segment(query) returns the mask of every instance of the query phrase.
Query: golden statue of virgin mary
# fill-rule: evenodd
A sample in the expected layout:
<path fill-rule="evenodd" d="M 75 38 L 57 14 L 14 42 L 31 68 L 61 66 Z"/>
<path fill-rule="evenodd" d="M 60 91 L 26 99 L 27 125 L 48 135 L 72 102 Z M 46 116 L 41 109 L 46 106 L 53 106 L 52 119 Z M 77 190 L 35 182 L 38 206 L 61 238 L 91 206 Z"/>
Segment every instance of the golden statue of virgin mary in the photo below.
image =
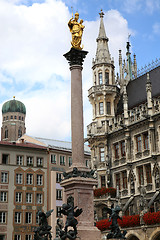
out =
<path fill-rule="evenodd" d="M 70 31 L 72 35 L 72 39 L 71 43 L 72 47 L 77 49 L 82 50 L 83 47 L 79 46 L 81 45 L 83 30 L 85 26 L 83 24 L 82 26 L 83 20 L 80 20 L 80 21 L 78 24 L 79 14 L 78 12 L 75 13 L 75 17 L 73 20 L 73 16 L 69 21 L 68 24 Z"/>

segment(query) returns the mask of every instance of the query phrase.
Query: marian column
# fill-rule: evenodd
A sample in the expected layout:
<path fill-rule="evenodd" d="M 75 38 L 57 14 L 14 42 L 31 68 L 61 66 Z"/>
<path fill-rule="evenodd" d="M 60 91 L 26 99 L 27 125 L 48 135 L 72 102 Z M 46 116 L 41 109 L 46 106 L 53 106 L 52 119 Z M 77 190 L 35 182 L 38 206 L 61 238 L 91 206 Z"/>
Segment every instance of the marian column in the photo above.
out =
<path fill-rule="evenodd" d="M 78 22 L 79 14 L 75 12 L 75 18 L 72 17 L 69 22 L 68 25 L 72 34 L 72 47 L 70 51 L 64 55 L 68 62 L 69 62 L 71 74 L 71 120 L 72 142 L 72 166 L 64 175 L 64 179 L 61 183 L 61 186 L 64 187 L 65 195 L 66 198 L 65 201 L 71 196 L 74 200 L 74 206 L 78 206 L 78 208 L 82 208 L 83 210 L 82 214 L 78 218 L 78 226 L 77 224 L 78 232 L 77 238 L 78 237 L 82 240 L 100 240 L 100 232 L 94 225 L 94 219 L 93 186 L 97 185 L 97 180 L 93 176 L 93 172 L 85 166 L 84 155 L 84 144 L 83 121 L 83 108 L 82 85 L 82 68 L 83 62 L 88 52 L 82 50 L 81 46 L 81 42 L 84 26 L 82 25 L 83 19 Z"/>

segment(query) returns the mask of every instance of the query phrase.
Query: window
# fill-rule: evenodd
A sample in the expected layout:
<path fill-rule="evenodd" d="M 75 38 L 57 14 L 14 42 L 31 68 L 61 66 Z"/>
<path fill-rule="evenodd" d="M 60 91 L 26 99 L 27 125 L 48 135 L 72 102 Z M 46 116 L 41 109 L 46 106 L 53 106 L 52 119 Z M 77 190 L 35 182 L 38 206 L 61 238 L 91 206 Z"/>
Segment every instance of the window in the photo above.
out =
<path fill-rule="evenodd" d="M 61 209 L 62 208 L 58 206 L 57 208 L 56 206 L 56 217 L 62 217 L 62 214 L 60 213 Z"/>
<path fill-rule="evenodd" d="M 90 166 L 89 165 L 89 160 L 84 161 L 86 162 L 86 167 Z"/>
<path fill-rule="evenodd" d="M 139 185 L 143 185 L 144 183 L 144 177 L 143 170 L 143 166 L 139 167 L 138 169 L 139 183 Z"/>
<path fill-rule="evenodd" d="M 23 161 L 23 156 L 18 155 L 17 158 L 17 165 L 22 165 Z"/>
<path fill-rule="evenodd" d="M 9 119 L 7 115 L 6 120 L 8 120 Z"/>
<path fill-rule="evenodd" d="M 56 200 L 62 200 L 62 190 L 58 189 L 56 191 Z"/>
<path fill-rule="evenodd" d="M 125 171 L 122 172 L 123 185 L 123 189 L 127 189 L 127 172 Z"/>
<path fill-rule="evenodd" d="M 114 144 L 115 158 L 115 159 L 119 159 L 119 143 L 115 143 L 117 144 Z"/>
<path fill-rule="evenodd" d="M 3 120 L 4 121 L 7 119 L 4 117 Z"/>
<path fill-rule="evenodd" d="M 110 116 L 111 112 L 111 103 L 109 102 L 107 102 L 107 114 L 109 114 Z"/>
<path fill-rule="evenodd" d="M 136 138 L 137 152 L 141 152 L 141 136 L 139 134 Z"/>
<path fill-rule="evenodd" d="M 15 199 L 16 203 L 21 203 L 22 201 L 22 193 L 20 192 L 16 192 Z"/>
<path fill-rule="evenodd" d="M 0 194 L 0 202 L 7 202 L 7 192 L 3 191 L 1 191 Z"/>
<path fill-rule="evenodd" d="M 125 147 L 125 141 L 122 141 L 121 144 L 121 156 L 124 157 L 126 156 Z"/>
<path fill-rule="evenodd" d="M 21 116 L 19 116 L 19 120 L 21 120 Z"/>
<path fill-rule="evenodd" d="M 149 164 L 145 166 L 146 171 L 146 175 L 147 183 L 152 183 L 151 169 L 151 165 Z"/>
<path fill-rule="evenodd" d="M 27 157 L 27 166 L 33 166 L 33 157 Z"/>
<path fill-rule="evenodd" d="M 5 128 L 5 138 L 8 138 L 8 130 L 9 129 Z"/>
<path fill-rule="evenodd" d="M 13 115 L 11 115 L 11 119 L 13 119 Z"/>
<path fill-rule="evenodd" d="M 9 155 L 7 154 L 2 154 L 2 164 L 8 164 L 9 162 Z"/>
<path fill-rule="evenodd" d="M 18 130 L 18 137 L 19 139 L 22 135 L 22 129 L 20 127 Z"/>
<path fill-rule="evenodd" d="M 43 175 L 37 175 L 37 185 L 43 185 Z"/>
<path fill-rule="evenodd" d="M 6 223 L 6 212 L 2 211 L 0 211 L 0 223 Z"/>
<path fill-rule="evenodd" d="M 31 224 L 32 222 L 32 213 L 30 212 L 26 212 L 25 219 L 25 223 Z"/>
<path fill-rule="evenodd" d="M 22 213 L 20 212 L 15 212 L 15 223 L 21 223 L 21 219 Z"/>
<path fill-rule="evenodd" d="M 103 207 L 105 208 L 102 208 L 102 219 L 107 219 L 107 214 L 108 212 L 107 207 Z"/>
<path fill-rule="evenodd" d="M 100 115 L 104 114 L 103 102 L 100 102 L 99 105 L 99 113 Z"/>
<path fill-rule="evenodd" d="M 101 187 L 106 187 L 106 180 L 105 176 L 100 176 L 101 180 Z"/>
<path fill-rule="evenodd" d="M 148 132 L 144 134 L 143 135 L 143 142 L 144 150 L 148 150 L 149 148 L 149 137 Z"/>
<path fill-rule="evenodd" d="M 100 155 L 100 161 L 103 162 L 105 160 L 104 155 L 104 147 L 100 147 L 99 149 Z"/>
<path fill-rule="evenodd" d="M 25 240 L 32 240 L 32 235 L 25 235 Z"/>
<path fill-rule="evenodd" d="M 17 119 L 17 116 L 14 116 L 14 119 Z"/>
<path fill-rule="evenodd" d="M 105 72 L 105 84 L 109 84 L 109 73 L 107 72 Z"/>
<path fill-rule="evenodd" d="M 22 178 L 23 175 L 21 173 L 17 173 L 16 176 L 16 184 L 22 184 L 23 181 Z"/>
<path fill-rule="evenodd" d="M 27 176 L 26 183 L 30 185 L 34 184 L 33 183 L 33 174 L 27 174 Z"/>
<path fill-rule="evenodd" d="M 42 167 L 43 165 L 43 159 L 41 158 L 37 158 L 37 166 Z"/>
<path fill-rule="evenodd" d="M 14 235 L 14 240 L 21 240 L 21 235 L 16 235 L 18 234 Z"/>
<path fill-rule="evenodd" d="M 60 165 L 65 165 L 65 156 L 60 156 Z"/>
<path fill-rule="evenodd" d="M 96 86 L 96 74 L 94 74 L 94 83 Z"/>
<path fill-rule="evenodd" d="M 56 155 L 55 154 L 51 154 L 51 162 L 52 164 L 56 164 Z"/>
<path fill-rule="evenodd" d="M 1 172 L 1 183 L 8 183 L 8 173 L 4 172 Z"/>
<path fill-rule="evenodd" d="M 102 76 L 102 72 L 99 72 L 98 77 L 99 75 L 99 85 L 103 84 Z"/>
<path fill-rule="evenodd" d="M 120 191 L 121 187 L 120 174 L 118 174 L 120 173 L 116 174 L 116 185 L 119 189 Z"/>
<path fill-rule="evenodd" d="M 32 203 L 32 198 L 33 194 L 31 193 L 26 193 L 26 203 Z"/>
<path fill-rule="evenodd" d="M 68 158 L 69 166 L 73 165 L 72 164 L 72 157 L 70 157 Z"/>
<path fill-rule="evenodd" d="M 57 183 L 61 182 L 62 178 L 62 174 L 60 173 L 56 173 L 56 181 Z"/>
<path fill-rule="evenodd" d="M 36 224 L 39 224 L 39 215 L 37 211 L 36 216 Z"/>
<path fill-rule="evenodd" d="M 36 203 L 38 204 L 42 204 L 42 194 L 41 193 L 37 193 L 36 196 Z"/>

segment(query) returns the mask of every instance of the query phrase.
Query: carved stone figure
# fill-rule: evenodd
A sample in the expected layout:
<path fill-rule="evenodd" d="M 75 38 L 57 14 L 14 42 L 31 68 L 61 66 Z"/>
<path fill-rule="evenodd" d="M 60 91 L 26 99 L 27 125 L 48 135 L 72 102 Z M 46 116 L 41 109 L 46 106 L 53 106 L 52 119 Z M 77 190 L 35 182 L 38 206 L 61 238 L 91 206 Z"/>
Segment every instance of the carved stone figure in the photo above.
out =
<path fill-rule="evenodd" d="M 74 199 L 71 195 L 67 200 L 67 204 L 63 204 L 61 209 L 60 212 L 61 213 L 67 216 L 64 230 L 61 223 L 57 220 L 57 224 L 59 227 L 59 235 L 61 240 L 69 239 L 74 240 L 72 239 L 76 239 L 77 235 L 77 226 L 78 222 L 76 218 L 74 217 L 78 217 L 82 212 L 82 208 L 80 209 L 78 209 L 76 205 L 76 207 L 74 207 Z M 68 231 L 68 227 L 72 227 L 74 229 Z M 75 210 L 76 208 L 76 212 Z"/>
<path fill-rule="evenodd" d="M 50 231 L 52 227 L 49 225 L 48 224 L 47 218 L 50 216 L 53 211 L 53 209 L 45 213 L 41 211 L 38 212 L 39 220 L 39 227 L 34 229 L 35 234 L 34 235 L 34 240 L 46 240 L 50 239 L 51 240 L 52 238 L 51 232 Z"/>
<path fill-rule="evenodd" d="M 113 220 L 112 221 L 111 227 L 110 225 L 111 230 L 107 235 L 107 239 L 117 238 L 120 239 L 118 238 L 126 239 L 125 234 L 126 236 L 127 231 L 126 230 L 122 232 L 121 231 L 118 224 L 117 220 L 119 219 L 123 220 L 122 219 L 119 215 L 120 210 L 121 212 L 121 208 L 117 205 L 114 209 L 114 204 L 111 205 L 111 209 L 109 208 L 107 208 L 107 212 L 110 214 L 109 221 Z"/>
<path fill-rule="evenodd" d="M 82 26 L 83 20 L 80 20 L 80 21 L 78 24 L 79 14 L 78 12 L 75 13 L 75 17 L 73 20 L 73 16 L 69 21 L 68 24 L 70 31 L 72 35 L 72 39 L 71 43 L 72 47 L 77 49 L 82 50 L 82 47 L 80 47 L 82 38 L 83 30 L 85 26 L 83 24 Z"/>

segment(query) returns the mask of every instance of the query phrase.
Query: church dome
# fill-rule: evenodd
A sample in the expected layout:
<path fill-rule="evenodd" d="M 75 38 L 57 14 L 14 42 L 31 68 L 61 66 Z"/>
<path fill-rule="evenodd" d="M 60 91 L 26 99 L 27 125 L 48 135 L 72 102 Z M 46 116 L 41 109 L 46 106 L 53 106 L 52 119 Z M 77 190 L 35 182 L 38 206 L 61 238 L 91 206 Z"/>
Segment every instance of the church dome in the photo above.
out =
<path fill-rule="evenodd" d="M 17 100 L 16 101 L 14 96 L 13 100 L 10 100 L 4 103 L 2 107 L 2 114 L 10 112 L 19 112 L 25 114 L 26 114 L 26 109 L 25 105 L 21 102 Z"/>

